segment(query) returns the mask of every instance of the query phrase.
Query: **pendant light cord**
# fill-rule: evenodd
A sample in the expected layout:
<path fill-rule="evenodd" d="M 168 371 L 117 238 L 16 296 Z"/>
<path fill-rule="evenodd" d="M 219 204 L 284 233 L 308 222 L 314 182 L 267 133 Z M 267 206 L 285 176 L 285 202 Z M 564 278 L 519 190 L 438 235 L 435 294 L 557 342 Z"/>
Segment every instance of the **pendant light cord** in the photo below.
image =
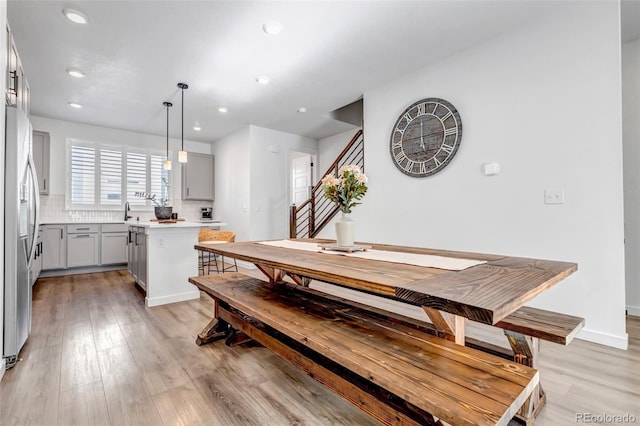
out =
<path fill-rule="evenodd" d="M 181 135 L 181 150 L 184 151 L 184 88 L 182 88 L 182 92 L 181 111 L 181 126 L 182 130 Z"/>

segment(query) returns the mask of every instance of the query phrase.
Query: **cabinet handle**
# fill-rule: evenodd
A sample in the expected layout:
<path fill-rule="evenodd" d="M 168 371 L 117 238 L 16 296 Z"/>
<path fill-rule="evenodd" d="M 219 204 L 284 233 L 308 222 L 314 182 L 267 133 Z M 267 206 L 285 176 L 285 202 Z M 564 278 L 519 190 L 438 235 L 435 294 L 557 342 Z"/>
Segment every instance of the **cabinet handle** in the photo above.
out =
<path fill-rule="evenodd" d="M 60 232 L 60 239 L 63 239 L 63 230 L 61 227 Z"/>
<path fill-rule="evenodd" d="M 47 184 L 47 180 L 45 177 L 43 180 L 43 190 L 45 190 L 46 192 L 47 186 L 46 188 Z"/>
<path fill-rule="evenodd" d="M 85 227 L 81 228 L 76 228 L 76 230 L 90 230 L 90 228 L 88 227 Z"/>
<path fill-rule="evenodd" d="M 188 187 L 187 190 L 187 196 L 189 196 L 189 192 L 190 192 Z"/>
<path fill-rule="evenodd" d="M 13 82 L 13 87 L 12 87 L 8 89 L 11 94 L 17 96 L 18 80 L 18 74 L 16 69 L 15 71 L 11 71 L 10 74 L 12 74 L 11 79 Z"/>
<path fill-rule="evenodd" d="M 91 236 L 90 234 L 78 234 L 80 235 L 75 235 L 75 238 L 87 238 Z"/>

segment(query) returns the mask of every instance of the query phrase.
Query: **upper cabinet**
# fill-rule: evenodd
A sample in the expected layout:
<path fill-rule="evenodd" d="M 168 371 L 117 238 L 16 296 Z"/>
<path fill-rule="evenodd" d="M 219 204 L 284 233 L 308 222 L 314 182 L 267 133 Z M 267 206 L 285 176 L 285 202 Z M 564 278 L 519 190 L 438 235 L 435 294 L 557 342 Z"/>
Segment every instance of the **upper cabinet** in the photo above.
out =
<path fill-rule="evenodd" d="M 182 200 L 189 200 L 214 201 L 214 155 L 195 153 L 188 152 L 188 162 L 182 164 Z"/>
<path fill-rule="evenodd" d="M 6 50 L 7 54 L 6 87 L 5 104 L 11 106 L 15 106 L 29 115 L 30 111 L 30 88 L 24 73 L 22 65 L 12 35 L 7 25 L 7 46 Z"/>
<path fill-rule="evenodd" d="M 33 131 L 32 145 L 32 151 L 37 175 L 40 194 L 46 195 L 49 194 L 49 189 L 50 183 L 49 179 L 50 137 L 48 132 Z"/>

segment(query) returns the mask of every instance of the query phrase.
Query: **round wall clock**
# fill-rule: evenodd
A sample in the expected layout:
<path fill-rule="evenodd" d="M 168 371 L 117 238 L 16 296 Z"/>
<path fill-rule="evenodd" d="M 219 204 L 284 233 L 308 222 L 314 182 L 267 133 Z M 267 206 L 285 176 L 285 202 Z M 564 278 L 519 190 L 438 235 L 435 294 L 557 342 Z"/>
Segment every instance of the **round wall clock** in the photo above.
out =
<path fill-rule="evenodd" d="M 407 175 L 414 177 L 424 177 L 432 175 L 444 169 L 450 162 L 458 150 L 462 136 L 462 123 L 459 113 L 453 105 L 445 100 L 437 98 L 427 98 L 414 103 L 402 112 L 394 125 L 390 139 L 390 152 L 392 160 L 398 169 Z"/>

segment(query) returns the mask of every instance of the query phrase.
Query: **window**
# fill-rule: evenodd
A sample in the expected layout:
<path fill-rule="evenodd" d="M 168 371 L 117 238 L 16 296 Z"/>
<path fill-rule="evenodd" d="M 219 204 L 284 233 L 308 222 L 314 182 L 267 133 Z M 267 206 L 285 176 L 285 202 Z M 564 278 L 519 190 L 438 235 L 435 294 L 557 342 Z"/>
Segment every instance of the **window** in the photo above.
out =
<path fill-rule="evenodd" d="M 69 176 L 67 189 L 66 206 L 72 209 L 121 209 L 127 200 L 132 206 L 146 207 L 151 205 L 151 201 L 136 195 L 138 193 L 155 194 L 157 199 L 169 198 L 168 190 L 168 171 L 164 170 L 163 165 L 166 156 L 159 152 L 139 150 L 96 143 L 92 143 L 69 139 L 67 143 L 67 147 L 69 166 Z"/>

